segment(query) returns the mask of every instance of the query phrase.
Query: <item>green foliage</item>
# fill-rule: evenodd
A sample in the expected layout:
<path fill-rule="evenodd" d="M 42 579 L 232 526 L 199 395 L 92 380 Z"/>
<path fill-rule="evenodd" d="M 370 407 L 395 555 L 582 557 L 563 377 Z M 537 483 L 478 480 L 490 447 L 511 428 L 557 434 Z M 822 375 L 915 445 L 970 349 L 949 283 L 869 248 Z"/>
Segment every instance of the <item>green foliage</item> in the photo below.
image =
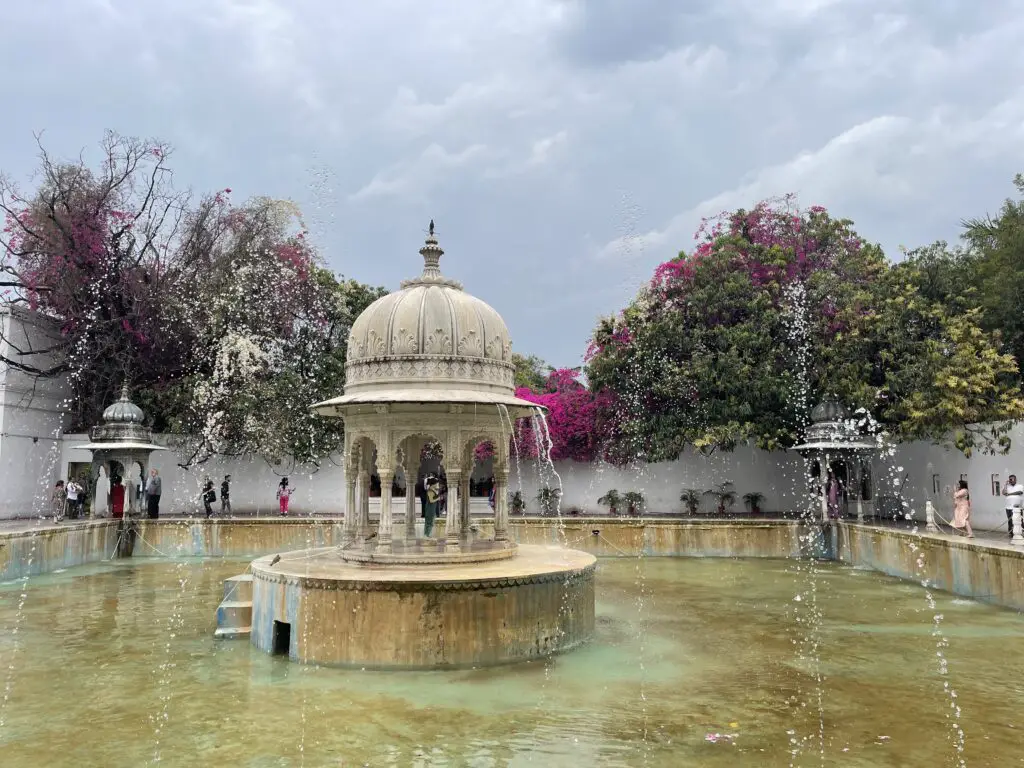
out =
<path fill-rule="evenodd" d="M 617 514 L 619 508 L 623 502 L 623 498 L 616 489 L 611 489 L 598 499 L 598 503 L 609 507 L 610 514 Z"/>
<path fill-rule="evenodd" d="M 749 492 L 743 495 L 743 499 L 744 503 L 751 512 L 758 510 L 765 497 L 763 493 L 757 492 Z"/>
<path fill-rule="evenodd" d="M 554 514 L 557 510 L 561 492 L 560 488 L 541 487 L 538 492 L 537 497 L 542 515 Z"/>
<path fill-rule="evenodd" d="M 718 514 L 727 514 L 736 500 L 736 494 L 732 487 L 732 483 L 724 482 L 715 487 L 713 490 L 705 491 L 706 495 L 712 496 L 716 501 Z"/>
<path fill-rule="evenodd" d="M 541 359 L 535 355 L 525 356 L 514 352 L 511 359 L 514 366 L 514 384 L 516 389 L 525 388 L 537 393 L 544 392 L 546 387 L 547 378 L 552 369 Z"/>
<path fill-rule="evenodd" d="M 684 503 L 687 513 L 693 515 L 698 513 L 703 493 L 699 489 L 684 489 L 680 497 L 680 501 Z"/>
<path fill-rule="evenodd" d="M 629 491 L 623 494 L 622 500 L 627 506 L 628 515 L 638 515 L 644 506 L 645 500 L 643 494 L 637 491 Z"/>
<path fill-rule="evenodd" d="M 512 514 L 523 514 L 525 510 L 526 505 L 522 495 L 522 491 L 514 491 L 511 496 L 510 507 Z"/>
<path fill-rule="evenodd" d="M 976 291 L 976 300 L 982 310 L 981 320 L 985 330 L 1000 332 L 1007 349 L 1019 363 L 1024 359 L 1024 174 L 1017 174 L 1014 180 L 1019 199 L 1007 199 L 997 216 L 971 219 L 965 222 L 963 237 L 967 247 L 966 266 L 961 284 Z"/>

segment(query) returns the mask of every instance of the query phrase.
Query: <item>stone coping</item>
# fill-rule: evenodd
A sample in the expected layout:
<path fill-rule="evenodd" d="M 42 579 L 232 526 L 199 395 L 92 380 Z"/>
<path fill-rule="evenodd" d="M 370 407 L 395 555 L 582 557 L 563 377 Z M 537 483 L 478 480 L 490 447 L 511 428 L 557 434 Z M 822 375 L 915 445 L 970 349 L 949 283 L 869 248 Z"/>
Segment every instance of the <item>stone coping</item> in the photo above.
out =
<path fill-rule="evenodd" d="M 467 565 L 363 565 L 343 562 L 338 555 L 336 547 L 326 547 L 309 550 L 299 550 L 257 558 L 249 565 L 255 581 L 294 584 L 310 588 L 328 590 L 357 590 L 372 591 L 475 590 L 587 578 L 593 574 L 597 560 L 596 556 L 577 550 L 554 546 L 522 545 L 513 559 Z"/>
<path fill-rule="evenodd" d="M 875 533 L 888 535 L 917 542 L 930 541 L 954 549 L 962 549 L 1024 559 L 1024 547 L 1012 545 L 1005 535 L 1001 539 L 976 537 L 970 540 L 961 534 L 927 531 L 924 523 L 917 524 L 917 529 L 909 527 L 907 523 L 859 523 L 847 521 L 840 521 L 844 527 L 862 533 Z"/>
<path fill-rule="evenodd" d="M 560 523 L 567 527 L 596 524 L 626 526 L 737 526 L 752 526 L 767 527 L 802 524 L 806 521 L 794 518 L 737 517 L 733 518 L 671 517 L 563 516 Z M 147 525 L 180 525 L 184 523 L 206 525 L 284 525 L 288 526 L 317 524 L 326 525 L 342 525 L 342 515 L 313 515 L 281 517 L 277 515 L 256 516 L 242 515 L 206 518 L 202 516 L 168 515 L 155 520 L 144 518 L 132 518 L 137 522 Z M 90 527 L 116 525 L 120 520 L 110 518 L 75 520 L 54 523 L 50 518 L 14 518 L 0 521 L 0 538 L 53 531 L 82 530 Z M 526 523 L 558 524 L 559 518 L 552 516 L 514 516 L 509 519 L 510 526 Z M 493 519 L 492 515 L 473 515 L 472 521 L 487 523 Z M 442 531 L 445 517 L 438 519 Z"/>

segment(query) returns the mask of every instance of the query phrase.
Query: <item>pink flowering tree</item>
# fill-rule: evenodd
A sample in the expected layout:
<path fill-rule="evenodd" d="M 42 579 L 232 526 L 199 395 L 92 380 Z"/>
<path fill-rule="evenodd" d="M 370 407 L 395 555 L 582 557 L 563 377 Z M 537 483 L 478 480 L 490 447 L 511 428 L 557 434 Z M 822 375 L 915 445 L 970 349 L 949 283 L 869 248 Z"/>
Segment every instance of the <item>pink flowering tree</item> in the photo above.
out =
<path fill-rule="evenodd" d="M 516 396 L 547 409 L 544 421 L 538 417 L 518 419 L 514 439 L 510 438 L 510 452 L 518 451 L 520 457 L 534 459 L 549 454 L 553 461 L 569 460 L 587 462 L 612 459 L 617 415 L 616 396 L 610 391 L 592 392 L 581 380 L 581 372 L 576 369 L 554 369 L 542 379 L 537 390 L 527 387 L 518 387 L 515 392 Z M 474 457 L 477 462 L 487 461 L 494 456 L 494 445 L 488 441 L 483 441 L 475 447 Z"/>
<path fill-rule="evenodd" d="M 832 219 L 822 207 L 800 210 L 790 196 L 705 220 L 697 231 L 695 247 L 658 266 L 650 282 L 621 314 L 600 321 L 586 355 L 588 379 L 617 393 L 621 404 L 619 450 L 639 458 L 672 459 L 689 445 L 701 450 L 728 449 L 749 439 L 768 449 L 790 445 L 799 436 L 810 398 L 824 390 L 858 403 L 865 398 L 864 383 L 870 371 L 857 332 L 869 314 L 871 287 L 887 267 L 881 250 L 858 237 L 848 221 Z"/>
<path fill-rule="evenodd" d="M 649 283 L 623 312 L 599 322 L 587 353 L 587 375 L 593 385 L 615 391 L 620 403 L 619 450 L 639 458 L 672 460 L 688 445 L 704 451 L 728 449 L 748 440 L 768 450 L 792 445 L 802 434 L 810 406 L 828 394 L 853 407 L 868 407 L 885 426 L 904 436 L 935 437 L 971 417 L 1013 418 L 1018 400 L 1014 384 L 1006 384 L 1007 361 L 997 356 L 993 338 L 964 330 L 976 322 L 957 310 L 924 300 L 916 290 L 914 268 L 890 266 L 880 248 L 860 238 L 847 220 L 832 218 L 822 206 L 799 209 L 791 196 L 762 202 L 750 209 L 726 213 L 701 223 L 694 249 L 658 266 Z M 969 339 L 970 355 L 993 362 L 985 376 L 979 376 L 971 402 L 990 405 L 969 408 L 943 382 L 959 380 L 951 367 L 950 350 L 965 351 Z M 915 408 L 895 407 L 896 403 L 929 402 L 932 419 Z"/>
<path fill-rule="evenodd" d="M 99 167 L 95 171 L 83 161 L 59 162 L 40 147 L 40 185 L 33 193 L 23 193 L 10 179 L 0 177 L 0 210 L 5 218 L 0 244 L 0 271 L 4 305 L 16 310 L 19 306 L 51 318 L 58 331 L 52 342 L 27 348 L 17 340 L 2 363 L 36 377 L 70 376 L 73 389 L 72 422 L 80 427 L 96 421 L 103 406 L 114 398 L 126 375 L 146 377 L 170 365 L 169 359 L 184 353 L 166 333 L 168 318 L 163 314 L 161 297 L 169 290 L 168 273 L 181 242 L 188 197 L 172 189 L 167 145 L 109 134 L 102 143 Z"/>
<path fill-rule="evenodd" d="M 544 407 L 546 411 L 545 423 L 538 418 L 520 420 L 517 424 L 516 442 L 521 455 L 533 458 L 550 450 L 550 459 L 586 462 L 608 458 L 615 433 L 616 401 L 614 393 L 607 390 L 594 392 L 581 381 L 581 372 L 576 369 L 555 369 L 547 376 L 543 391 L 537 392 L 527 388 L 516 389 L 516 396 Z"/>

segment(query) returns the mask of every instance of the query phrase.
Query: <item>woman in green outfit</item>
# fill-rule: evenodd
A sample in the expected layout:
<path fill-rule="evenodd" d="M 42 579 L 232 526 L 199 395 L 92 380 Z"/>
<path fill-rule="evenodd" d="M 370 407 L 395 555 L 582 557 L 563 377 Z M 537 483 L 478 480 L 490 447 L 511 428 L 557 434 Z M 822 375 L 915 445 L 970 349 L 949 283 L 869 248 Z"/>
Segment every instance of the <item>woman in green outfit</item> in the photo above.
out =
<path fill-rule="evenodd" d="M 426 537 L 430 537 L 432 533 L 434 522 L 437 515 L 440 492 L 438 480 L 434 477 L 428 477 L 426 483 L 426 498 L 423 510 L 423 515 L 425 519 L 424 533 Z"/>

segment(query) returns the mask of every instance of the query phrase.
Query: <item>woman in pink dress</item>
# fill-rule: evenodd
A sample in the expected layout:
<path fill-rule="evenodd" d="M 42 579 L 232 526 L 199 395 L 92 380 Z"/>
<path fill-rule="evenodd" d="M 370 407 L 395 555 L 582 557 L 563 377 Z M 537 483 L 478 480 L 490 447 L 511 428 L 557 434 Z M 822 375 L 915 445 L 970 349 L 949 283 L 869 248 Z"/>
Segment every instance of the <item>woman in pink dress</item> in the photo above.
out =
<path fill-rule="evenodd" d="M 954 505 L 952 526 L 956 529 L 961 529 L 965 530 L 967 538 L 973 538 L 973 533 L 970 521 L 971 509 L 971 504 L 967 481 L 960 479 L 958 488 L 953 495 Z"/>

